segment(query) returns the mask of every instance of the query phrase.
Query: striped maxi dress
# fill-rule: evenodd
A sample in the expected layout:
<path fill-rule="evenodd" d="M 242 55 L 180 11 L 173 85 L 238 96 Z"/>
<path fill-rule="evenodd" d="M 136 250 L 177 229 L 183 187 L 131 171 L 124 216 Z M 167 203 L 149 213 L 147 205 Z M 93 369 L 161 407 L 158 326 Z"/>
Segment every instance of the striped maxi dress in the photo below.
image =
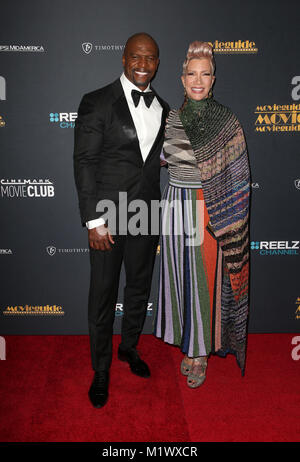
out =
<path fill-rule="evenodd" d="M 190 357 L 207 356 L 211 352 L 212 338 L 214 332 L 220 330 L 220 319 L 214 309 L 215 274 L 218 270 L 217 261 L 217 242 L 209 228 L 209 216 L 205 205 L 201 183 L 200 173 L 192 147 L 182 126 L 178 119 L 174 122 L 170 113 L 166 128 L 166 137 L 164 145 L 164 157 L 168 163 L 169 183 L 164 192 L 163 197 L 160 263 L 160 277 L 158 303 L 155 321 L 154 335 L 168 343 L 180 347 L 182 352 Z"/>

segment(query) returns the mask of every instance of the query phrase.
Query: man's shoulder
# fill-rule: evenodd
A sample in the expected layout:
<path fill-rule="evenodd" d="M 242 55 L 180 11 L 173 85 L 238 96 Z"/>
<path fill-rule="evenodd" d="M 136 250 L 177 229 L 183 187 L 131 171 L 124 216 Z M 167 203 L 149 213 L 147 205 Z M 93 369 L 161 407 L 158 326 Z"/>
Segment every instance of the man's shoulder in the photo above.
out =
<path fill-rule="evenodd" d="M 106 100 L 108 102 L 114 100 L 118 95 L 118 93 L 120 93 L 122 88 L 119 79 L 118 79 L 113 82 L 105 86 L 100 88 L 84 94 L 83 99 L 94 103 L 95 104 L 96 104 L 101 101 L 102 105 Z"/>

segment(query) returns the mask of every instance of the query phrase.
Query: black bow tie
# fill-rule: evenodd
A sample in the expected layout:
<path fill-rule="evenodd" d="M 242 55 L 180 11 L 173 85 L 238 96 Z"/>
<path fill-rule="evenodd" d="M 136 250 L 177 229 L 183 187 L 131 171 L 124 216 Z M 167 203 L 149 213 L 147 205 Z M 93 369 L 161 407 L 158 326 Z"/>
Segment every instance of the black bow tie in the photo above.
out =
<path fill-rule="evenodd" d="M 151 91 L 147 92 L 141 92 L 137 90 L 132 90 L 131 94 L 135 107 L 137 107 L 139 103 L 141 95 L 142 97 L 143 95 L 145 103 L 148 108 L 150 107 L 155 96 L 154 92 Z"/>

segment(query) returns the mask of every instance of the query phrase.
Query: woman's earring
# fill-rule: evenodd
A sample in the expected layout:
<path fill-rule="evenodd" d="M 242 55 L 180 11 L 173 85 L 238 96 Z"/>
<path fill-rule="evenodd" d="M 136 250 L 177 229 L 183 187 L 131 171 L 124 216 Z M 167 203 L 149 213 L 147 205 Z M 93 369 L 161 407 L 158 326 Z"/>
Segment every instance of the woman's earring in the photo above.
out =
<path fill-rule="evenodd" d="M 213 95 L 212 88 L 211 88 L 208 94 L 208 98 L 212 98 Z"/>

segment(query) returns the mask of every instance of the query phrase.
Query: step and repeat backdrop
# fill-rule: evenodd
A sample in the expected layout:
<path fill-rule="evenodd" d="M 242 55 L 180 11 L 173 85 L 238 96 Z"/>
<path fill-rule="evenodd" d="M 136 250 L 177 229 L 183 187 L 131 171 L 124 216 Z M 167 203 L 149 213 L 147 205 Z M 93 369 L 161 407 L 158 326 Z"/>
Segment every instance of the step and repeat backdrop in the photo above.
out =
<path fill-rule="evenodd" d="M 81 226 L 72 165 L 74 128 L 79 103 L 83 94 L 106 85 L 122 74 L 122 55 L 126 39 L 135 32 L 148 31 L 160 45 L 160 65 L 153 86 L 172 108 L 179 107 L 184 99 L 180 78 L 183 61 L 190 41 L 205 40 L 213 44 L 216 63 L 216 79 L 214 97 L 235 112 L 244 128 L 248 147 L 252 179 L 251 220 L 251 289 L 249 332 L 298 332 L 300 324 L 300 232 L 299 228 L 300 208 L 300 81 L 299 36 L 300 3 L 296 1 L 255 1 L 245 2 L 216 0 L 212 3 L 200 0 L 141 0 L 114 0 L 110 2 L 98 0 L 24 1 L 12 0 L 1 5 L 0 26 L 0 137 L 1 141 L 0 200 L 1 226 L 0 253 L 1 281 L 0 308 L 0 334 L 87 334 L 87 304 L 89 281 L 89 253 L 86 230 Z M 159 256 L 159 247 L 144 332 L 151 333 L 156 300 Z M 124 274 L 122 272 L 118 303 L 116 307 L 115 333 L 119 332 L 122 317 Z M 167 172 L 162 168 L 161 185 L 163 190 L 167 180 Z"/>

